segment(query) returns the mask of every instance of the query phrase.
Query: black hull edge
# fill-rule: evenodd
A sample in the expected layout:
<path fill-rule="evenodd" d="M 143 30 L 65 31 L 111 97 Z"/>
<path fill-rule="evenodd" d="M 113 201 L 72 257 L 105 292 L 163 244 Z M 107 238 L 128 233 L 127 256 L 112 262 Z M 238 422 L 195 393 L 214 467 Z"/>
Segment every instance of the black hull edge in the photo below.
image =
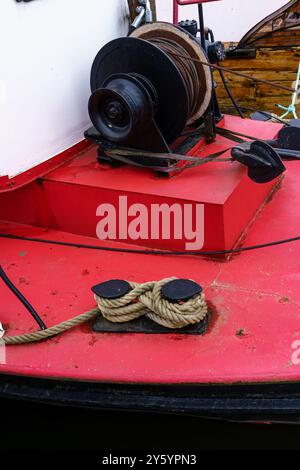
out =
<path fill-rule="evenodd" d="M 0 397 L 21 400 L 32 401 L 52 405 L 88 408 L 103 410 L 161 413 L 189 415 L 209 418 L 243 422 L 265 422 L 300 423 L 300 383 L 289 383 L 230 385 L 168 385 L 102 384 L 95 383 L 40 379 L 17 376 L 0 375 Z"/>

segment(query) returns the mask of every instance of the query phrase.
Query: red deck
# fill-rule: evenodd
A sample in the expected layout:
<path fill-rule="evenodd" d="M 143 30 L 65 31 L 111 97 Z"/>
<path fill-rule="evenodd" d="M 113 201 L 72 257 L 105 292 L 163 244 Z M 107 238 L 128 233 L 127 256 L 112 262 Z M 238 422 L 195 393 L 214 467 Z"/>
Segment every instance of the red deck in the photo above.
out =
<path fill-rule="evenodd" d="M 92 308 L 95 304 L 89 287 L 108 278 L 122 278 L 140 282 L 172 276 L 193 278 L 203 286 L 212 312 L 212 318 L 208 333 L 204 336 L 120 334 L 95 334 L 87 324 L 61 336 L 39 344 L 6 348 L 6 364 L 0 364 L 0 372 L 30 376 L 108 382 L 155 383 L 222 383 L 300 380 L 300 367 L 292 357 L 296 340 L 300 340 L 300 243 L 295 243 L 237 255 L 227 262 L 212 260 L 206 258 L 165 256 L 160 258 L 149 255 L 119 254 L 1 239 L 1 263 L 11 278 L 43 316 L 48 327 Z M 291 162 L 280 188 L 251 227 L 244 243 L 250 245 L 296 236 L 300 234 L 300 213 L 297 209 L 300 198 L 299 187 L 300 167 L 298 162 Z M 0 197 L 0 216 L 8 221 L 13 206 L 14 217 L 27 226 L 11 222 L 1 222 L 0 231 L 48 239 L 105 245 L 86 236 L 31 226 L 27 224 L 47 226 L 54 214 L 36 210 L 35 199 L 41 196 L 40 187 L 32 186 Z M 11 335 L 36 330 L 33 320 L 4 285 L 0 284 L 0 319 Z M 239 120 L 239 130 L 263 137 L 273 137 L 276 127 Z M 86 171 L 81 171 L 76 184 L 85 184 L 93 178 L 93 165 L 88 154 L 77 161 L 87 160 Z M 65 166 L 45 179 L 50 182 L 62 178 L 72 178 L 74 164 Z M 143 171 L 123 169 L 122 174 L 132 171 L 136 173 L 136 191 L 141 191 L 143 183 Z M 186 171 L 181 177 L 183 192 L 194 174 Z M 110 185 L 128 184 L 126 179 L 109 178 Z M 217 145 L 228 146 L 229 142 L 219 138 Z M 197 173 L 201 192 L 201 168 Z M 110 246 L 125 246 L 110 241 Z M 217 171 L 227 172 L 223 165 Z M 215 144 L 207 152 L 216 151 Z M 239 205 L 242 212 L 244 200 Z M 203 171 L 210 172 L 210 165 Z M 68 202 L 63 199 L 61 206 Z M 233 127 L 235 120 L 230 121 Z"/>

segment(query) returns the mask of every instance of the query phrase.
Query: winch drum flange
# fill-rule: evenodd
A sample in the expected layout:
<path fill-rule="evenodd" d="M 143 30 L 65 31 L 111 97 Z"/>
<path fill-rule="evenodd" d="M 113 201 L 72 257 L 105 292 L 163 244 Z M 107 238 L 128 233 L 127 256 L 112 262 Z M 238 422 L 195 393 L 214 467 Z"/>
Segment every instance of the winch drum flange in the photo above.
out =
<path fill-rule="evenodd" d="M 153 134 L 153 141 L 158 134 L 164 142 L 161 151 L 166 150 L 182 132 L 186 125 L 195 121 L 203 115 L 211 99 L 212 82 L 210 69 L 199 64 L 194 69 L 201 86 L 201 92 L 197 93 L 197 102 L 191 107 L 189 91 L 187 87 L 186 69 L 181 71 L 176 59 L 167 53 L 168 47 L 164 49 L 165 43 L 159 48 L 158 37 L 170 42 L 179 41 L 181 49 L 184 43 L 186 53 L 189 57 L 205 59 L 205 54 L 196 40 L 188 33 L 172 25 L 161 23 L 157 23 L 139 28 L 131 37 L 117 39 L 109 43 L 100 50 L 93 63 L 91 74 L 91 83 L 92 95 L 89 102 L 89 111 L 91 119 L 95 127 L 102 137 L 108 141 L 121 144 L 126 147 L 141 148 L 143 133 Z"/>

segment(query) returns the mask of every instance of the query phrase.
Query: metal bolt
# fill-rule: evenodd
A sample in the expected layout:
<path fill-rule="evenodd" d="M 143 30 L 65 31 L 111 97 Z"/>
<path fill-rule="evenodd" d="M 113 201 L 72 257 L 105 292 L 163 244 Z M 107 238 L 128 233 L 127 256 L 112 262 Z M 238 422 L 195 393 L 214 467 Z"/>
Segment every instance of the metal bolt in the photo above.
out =
<path fill-rule="evenodd" d="M 123 119 L 125 110 L 121 103 L 115 101 L 113 102 L 112 102 L 107 105 L 106 112 L 107 117 L 112 121 L 117 123 L 121 121 Z"/>

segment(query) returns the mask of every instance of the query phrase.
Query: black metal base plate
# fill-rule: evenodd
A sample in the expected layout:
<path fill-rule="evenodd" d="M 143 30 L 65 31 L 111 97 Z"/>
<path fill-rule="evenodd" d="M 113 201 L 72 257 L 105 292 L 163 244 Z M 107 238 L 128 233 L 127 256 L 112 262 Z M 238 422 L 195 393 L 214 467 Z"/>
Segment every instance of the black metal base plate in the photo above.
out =
<path fill-rule="evenodd" d="M 84 135 L 86 139 L 99 145 L 98 152 L 98 159 L 99 163 L 108 163 L 114 167 L 119 167 L 125 164 L 117 161 L 117 160 L 110 157 L 105 154 L 105 149 L 111 149 L 120 148 L 120 146 L 105 140 L 97 130 L 93 126 L 84 132 Z M 142 144 L 138 146 L 138 139 L 136 142 L 137 145 L 122 145 L 128 149 L 156 152 L 161 153 L 169 153 L 170 151 L 162 136 L 160 141 L 160 134 L 157 127 L 156 143 L 153 134 L 147 134 Z M 150 168 L 152 167 L 155 169 L 159 167 L 169 167 L 174 164 L 174 160 L 163 159 L 147 157 L 137 157 L 126 157 L 132 161 Z M 146 140 L 152 137 L 152 144 L 149 140 L 148 145 Z"/>
<path fill-rule="evenodd" d="M 199 335 L 203 335 L 206 331 L 208 323 L 208 317 L 199 323 L 195 325 L 191 325 L 180 329 L 170 329 L 159 325 L 155 323 L 151 320 L 144 316 L 137 319 L 133 321 L 122 323 L 113 323 L 108 321 L 101 315 L 99 315 L 93 324 L 92 330 L 98 333 L 131 333 L 154 334 L 172 334 Z"/>

